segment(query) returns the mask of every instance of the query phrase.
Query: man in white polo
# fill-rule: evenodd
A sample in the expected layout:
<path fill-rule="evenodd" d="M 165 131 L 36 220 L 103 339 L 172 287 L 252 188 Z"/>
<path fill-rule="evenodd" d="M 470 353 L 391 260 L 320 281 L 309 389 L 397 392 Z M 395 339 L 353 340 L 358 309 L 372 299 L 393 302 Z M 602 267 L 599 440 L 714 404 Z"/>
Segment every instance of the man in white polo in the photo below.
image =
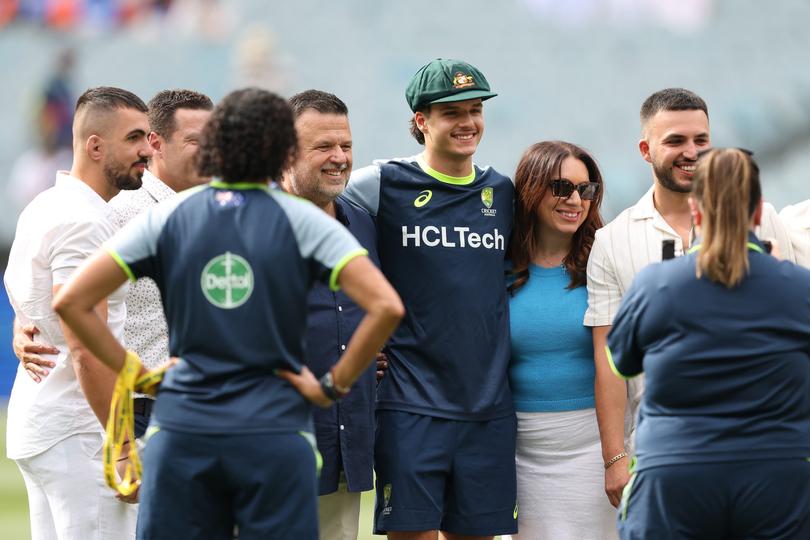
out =
<path fill-rule="evenodd" d="M 101 445 L 116 375 L 93 357 L 61 323 L 51 307 L 52 298 L 76 268 L 114 234 L 117 227 L 109 200 L 123 189 L 139 189 L 151 150 L 147 140 L 148 126 L 145 104 L 132 93 L 118 88 L 102 87 L 88 90 L 78 99 L 73 126 L 74 161 L 70 172 L 58 172 L 55 185 L 35 198 L 21 214 L 5 275 L 5 284 L 19 326 L 35 325 L 39 331 L 36 339 L 52 344 L 59 352 L 47 358 L 54 366 L 40 382 L 31 379 L 23 364 L 19 366 L 9 403 L 7 431 L 7 454 L 18 464 L 28 491 L 32 538 L 70 540 L 135 538 L 136 507 L 119 501 L 103 481 Z M 126 288 L 121 288 L 98 308 L 118 337 L 123 334 Z"/>
<path fill-rule="evenodd" d="M 794 254 L 795 262 L 805 267 L 810 268 L 810 199 L 793 205 L 786 206 L 780 213 L 779 216 L 789 235 L 791 244 Z"/>
<path fill-rule="evenodd" d="M 642 132 L 639 148 L 641 155 L 652 167 L 654 184 L 635 205 L 625 210 L 610 223 L 598 231 L 590 254 L 587 273 L 589 305 L 584 321 L 585 326 L 593 327 L 594 354 L 596 367 L 595 400 L 606 473 L 605 488 L 610 502 L 616 507 L 619 503 L 622 490 L 629 479 L 628 464 L 633 452 L 632 444 L 636 413 L 643 393 L 643 377 L 636 377 L 626 384 L 611 372 L 605 353 L 606 338 L 623 296 L 637 273 L 648 264 L 662 261 L 662 240 L 672 240 L 676 257 L 682 255 L 689 247 L 692 234 L 692 224 L 688 201 L 694 170 L 699 152 L 710 147 L 708 111 L 704 100 L 690 90 L 670 88 L 652 94 L 643 104 L 640 112 Z M 771 205 L 764 206 L 760 238 L 774 240 L 779 247 L 783 258 L 793 260 L 793 251 L 785 231 Z"/>

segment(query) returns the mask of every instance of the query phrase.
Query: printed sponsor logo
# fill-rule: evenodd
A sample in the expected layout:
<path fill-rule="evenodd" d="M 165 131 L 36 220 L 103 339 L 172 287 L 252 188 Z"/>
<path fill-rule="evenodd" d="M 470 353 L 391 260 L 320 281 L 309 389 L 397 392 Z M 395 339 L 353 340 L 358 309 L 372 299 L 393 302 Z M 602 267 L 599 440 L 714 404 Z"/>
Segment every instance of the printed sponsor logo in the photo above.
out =
<path fill-rule="evenodd" d="M 432 190 L 425 190 L 420 192 L 418 197 L 414 201 L 413 205 L 417 208 L 420 208 L 424 206 L 429 202 L 432 197 Z"/>
<path fill-rule="evenodd" d="M 402 225 L 402 247 L 412 246 L 417 247 L 423 246 L 434 247 L 438 246 L 452 248 L 458 247 L 463 248 L 467 247 L 477 249 L 482 247 L 488 249 L 505 250 L 505 238 L 496 228 L 492 232 L 482 233 L 470 232 L 470 227 L 456 227 L 416 226 L 412 228 Z"/>
<path fill-rule="evenodd" d="M 253 270 L 247 260 L 233 253 L 227 252 L 210 260 L 203 269 L 201 276 L 201 287 L 205 297 L 214 306 L 224 309 L 232 309 L 240 306 L 248 300 L 252 293 L 254 286 Z"/>

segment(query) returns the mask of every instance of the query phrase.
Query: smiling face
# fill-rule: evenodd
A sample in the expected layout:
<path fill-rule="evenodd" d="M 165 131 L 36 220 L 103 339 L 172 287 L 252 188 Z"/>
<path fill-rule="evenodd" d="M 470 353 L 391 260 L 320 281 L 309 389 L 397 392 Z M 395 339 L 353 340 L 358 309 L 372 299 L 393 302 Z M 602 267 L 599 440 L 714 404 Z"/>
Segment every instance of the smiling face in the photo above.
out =
<path fill-rule="evenodd" d="M 551 188 L 547 189 L 536 210 L 540 235 L 544 237 L 555 236 L 572 237 L 588 216 L 591 204 L 591 200 L 581 200 L 578 190 L 574 190 L 568 198 L 560 198 L 553 196 Z M 591 181 L 586 165 L 580 160 L 569 155 L 561 162 L 559 178 L 566 179 L 577 185 Z"/>
<path fill-rule="evenodd" d="M 307 109 L 296 119 L 295 124 L 298 138 L 299 154 L 289 176 L 289 180 L 294 193 L 311 201 L 322 208 L 332 203 L 344 190 L 352 168 L 352 138 L 348 119 L 346 115 L 319 112 L 313 109 Z"/>
<path fill-rule="evenodd" d="M 644 139 L 640 141 L 639 148 L 644 159 L 651 163 L 656 181 L 664 188 L 674 192 L 687 193 L 691 190 L 693 176 L 699 152 L 710 147 L 709 125 L 707 115 L 701 110 L 682 110 L 674 111 L 664 110 L 655 114 L 645 125 Z"/>
<path fill-rule="evenodd" d="M 127 108 L 122 108 L 114 111 L 111 123 L 104 134 L 104 142 L 105 152 L 103 160 L 103 169 L 104 175 L 109 185 L 119 190 L 132 190 L 140 188 L 142 181 L 142 176 L 146 168 L 148 160 L 152 155 L 152 150 L 147 141 L 147 135 L 149 128 L 146 114 L 138 110 Z"/>
<path fill-rule="evenodd" d="M 149 169 L 159 178 L 176 192 L 207 182 L 208 178 L 200 176 L 196 169 L 196 157 L 198 152 L 201 133 L 212 112 L 202 109 L 188 109 L 180 108 L 175 111 L 174 116 L 175 129 L 167 140 L 155 133 L 151 135 L 155 152 L 152 163 L 155 170 Z"/>
<path fill-rule="evenodd" d="M 416 112 L 414 119 L 416 124 L 424 134 L 426 149 L 435 155 L 450 159 L 469 158 L 474 154 L 481 140 L 484 129 L 483 107 L 481 98 L 463 101 L 432 104 L 428 113 Z"/>

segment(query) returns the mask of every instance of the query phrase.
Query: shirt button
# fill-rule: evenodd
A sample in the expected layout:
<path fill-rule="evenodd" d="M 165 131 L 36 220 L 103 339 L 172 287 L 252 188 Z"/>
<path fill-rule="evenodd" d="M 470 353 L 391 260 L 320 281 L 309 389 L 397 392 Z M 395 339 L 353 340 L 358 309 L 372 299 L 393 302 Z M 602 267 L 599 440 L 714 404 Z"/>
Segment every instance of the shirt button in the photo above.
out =
<path fill-rule="evenodd" d="M 342 306 L 338 306 L 338 311 L 341 311 L 342 313 Z"/>
<path fill-rule="evenodd" d="M 342 425 L 339 426 L 341 431 L 344 430 L 344 425 L 340 424 Z"/>
<path fill-rule="evenodd" d="M 346 350 L 346 345 L 341 345 L 341 350 Z"/>

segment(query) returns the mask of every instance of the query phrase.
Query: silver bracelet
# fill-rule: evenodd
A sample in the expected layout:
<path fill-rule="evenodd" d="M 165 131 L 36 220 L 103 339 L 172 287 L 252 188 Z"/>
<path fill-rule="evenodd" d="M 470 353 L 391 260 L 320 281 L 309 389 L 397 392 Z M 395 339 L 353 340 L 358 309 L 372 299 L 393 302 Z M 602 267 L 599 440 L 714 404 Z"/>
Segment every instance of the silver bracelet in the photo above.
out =
<path fill-rule="evenodd" d="M 604 464 L 604 469 L 606 470 L 611 467 L 614 463 L 625 457 L 627 457 L 627 455 L 626 451 L 622 451 L 622 452 L 613 457 L 606 462 Z"/>

